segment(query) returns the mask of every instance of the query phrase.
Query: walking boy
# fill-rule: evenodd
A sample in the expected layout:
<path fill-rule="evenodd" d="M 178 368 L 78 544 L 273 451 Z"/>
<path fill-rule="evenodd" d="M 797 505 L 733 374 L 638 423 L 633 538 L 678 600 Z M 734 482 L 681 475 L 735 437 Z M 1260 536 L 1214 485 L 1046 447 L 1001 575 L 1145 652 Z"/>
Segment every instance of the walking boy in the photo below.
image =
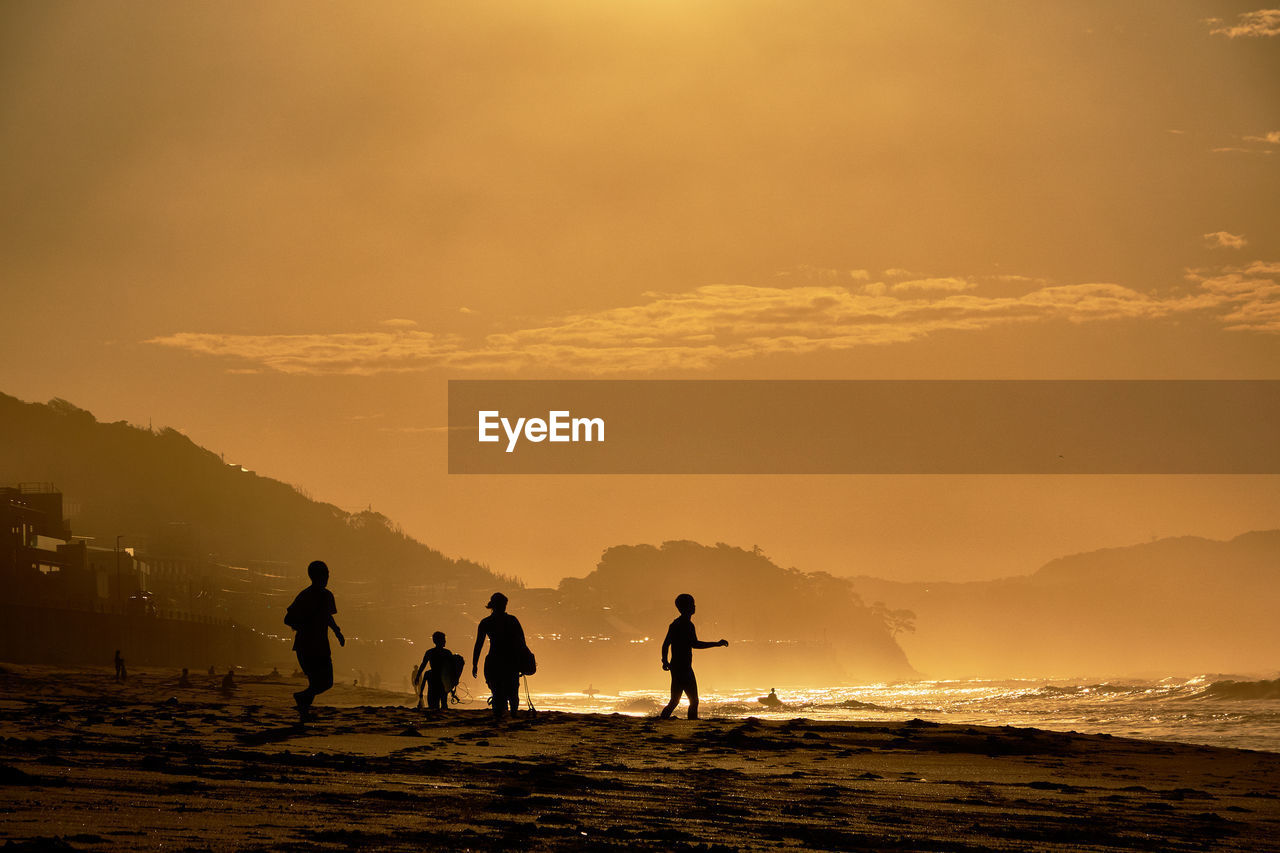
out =
<path fill-rule="evenodd" d="M 329 577 L 329 569 L 323 561 L 315 560 L 308 567 L 308 574 L 312 582 L 310 586 L 301 591 L 286 612 L 284 623 L 296 631 L 294 646 L 301 670 L 308 677 L 308 687 L 293 694 L 301 720 L 306 722 L 315 696 L 329 689 L 333 684 L 333 667 L 328 632 L 331 627 L 341 647 L 345 645 L 345 637 L 332 616 L 337 612 L 333 593 L 326 588 Z"/>
<path fill-rule="evenodd" d="M 699 641 L 691 618 L 696 610 L 693 596 L 686 593 L 676 597 L 675 606 L 681 615 L 671 623 L 663 643 L 661 653 L 663 670 L 671 672 L 671 700 L 660 714 L 660 718 L 669 718 L 679 703 L 682 694 L 687 694 L 689 699 L 688 719 L 697 719 L 699 700 L 696 681 L 692 666 L 692 650 L 728 646 L 728 641 L 724 639 L 714 642 Z"/>

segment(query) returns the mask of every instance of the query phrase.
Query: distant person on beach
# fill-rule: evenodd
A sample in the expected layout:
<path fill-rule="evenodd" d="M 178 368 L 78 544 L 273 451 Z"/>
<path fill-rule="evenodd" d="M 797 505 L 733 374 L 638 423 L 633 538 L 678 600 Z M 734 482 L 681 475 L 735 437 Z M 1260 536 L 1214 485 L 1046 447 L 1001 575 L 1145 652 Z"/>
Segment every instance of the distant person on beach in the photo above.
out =
<path fill-rule="evenodd" d="M 115 678 L 116 682 L 124 682 L 127 678 L 127 671 L 124 658 L 123 658 L 119 649 L 117 649 L 114 656 Z"/>
<path fill-rule="evenodd" d="M 426 697 L 426 707 L 431 710 L 447 710 L 449 693 L 454 689 L 460 672 L 455 663 L 455 654 L 445 647 L 446 635 L 441 631 L 437 631 L 432 634 L 433 647 L 425 652 L 418 670 L 418 709 L 423 708 L 423 693 L 425 687 Z"/>
<path fill-rule="evenodd" d="M 184 667 L 178 682 L 177 686 L 181 688 L 187 688 L 191 687 L 191 682 L 189 676 L 189 672 L 188 668 Z"/>
<path fill-rule="evenodd" d="M 508 600 L 504 594 L 495 591 L 486 607 L 494 611 L 479 622 L 473 654 L 472 676 L 477 677 L 479 660 L 485 639 L 489 639 L 490 645 L 484 666 L 484 678 L 492 692 L 492 708 L 495 719 L 501 719 L 509 708 L 513 716 L 518 708 L 519 681 L 522 662 L 527 650 L 523 629 L 517 618 L 506 612 Z"/>
<path fill-rule="evenodd" d="M 230 692 L 235 690 L 237 685 L 236 684 L 234 676 L 234 668 L 229 668 L 221 683 L 221 689 L 225 692 Z"/>
<path fill-rule="evenodd" d="M 301 670 L 308 677 L 308 687 L 293 694 L 300 717 L 304 721 L 308 718 L 314 697 L 333 686 L 333 666 L 328 634 L 331 627 L 341 647 L 345 645 L 345 637 L 333 617 L 337 610 L 333 593 L 326 588 L 330 573 L 324 561 L 315 560 L 308 567 L 308 574 L 312 582 L 310 586 L 301 591 L 286 611 L 285 623 L 296 630 L 294 646 Z"/>
<path fill-rule="evenodd" d="M 660 713 L 661 718 L 669 718 L 678 705 L 683 693 L 689 697 L 688 719 L 697 719 L 699 702 L 696 680 L 692 666 L 692 650 L 728 646 L 728 641 L 723 639 L 713 642 L 698 641 L 691 618 L 696 610 L 694 597 L 686 593 L 676 597 L 675 605 L 680 614 L 670 625 L 661 649 L 662 669 L 671 673 L 671 700 Z"/>

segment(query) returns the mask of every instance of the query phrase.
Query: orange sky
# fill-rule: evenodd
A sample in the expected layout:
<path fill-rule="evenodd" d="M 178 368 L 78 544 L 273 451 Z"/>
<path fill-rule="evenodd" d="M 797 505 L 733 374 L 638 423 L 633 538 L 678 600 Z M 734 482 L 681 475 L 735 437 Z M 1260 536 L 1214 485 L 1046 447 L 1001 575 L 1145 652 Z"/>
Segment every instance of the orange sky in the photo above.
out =
<path fill-rule="evenodd" d="M 444 473 L 444 393 L 447 378 L 1280 378 L 1280 14 L 1241 3 L 634 2 L 305 5 L 6 3 L 0 10 L 0 254 L 4 258 L 5 310 L 0 313 L 0 390 L 34 401 L 61 395 L 107 419 L 177 426 L 201 444 L 348 509 L 372 504 L 429 544 L 541 583 L 588 571 L 609 544 L 682 538 L 758 546 L 788 565 L 900 577 L 981 577 L 1027 571 L 1056 554 L 1186 532 L 1218 536 L 1280 524 L 1276 478 L 451 478 Z"/>

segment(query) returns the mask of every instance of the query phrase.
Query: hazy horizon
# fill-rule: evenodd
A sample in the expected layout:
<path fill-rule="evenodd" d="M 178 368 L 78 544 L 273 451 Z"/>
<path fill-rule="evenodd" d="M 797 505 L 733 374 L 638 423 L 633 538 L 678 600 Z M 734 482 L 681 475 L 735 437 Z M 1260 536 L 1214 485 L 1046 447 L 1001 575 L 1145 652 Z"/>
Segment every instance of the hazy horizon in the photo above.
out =
<path fill-rule="evenodd" d="M 681 539 L 760 546 L 783 566 L 908 580 L 985 579 L 1026 573 L 1057 556 L 1181 534 L 1216 538 L 1280 526 L 1280 493 L 1274 477 L 450 477 L 445 471 L 445 388 L 448 378 L 1081 378 L 1280 378 L 1280 239 L 1274 199 L 1280 196 L 1280 61 L 1266 16 L 1241 3 L 1052 3 L 1026 9 L 995 3 L 664 3 L 339 7 L 299 22 L 286 4 L 239 9 L 140 2 L 126 14 L 90 6 L 16 2 L 1 10 L 0 193 L 10 309 L 0 319 L 0 389 L 35 402 L 62 396 L 105 420 L 178 427 L 200 444 L 349 510 L 372 505 L 422 541 L 542 585 L 587 572 L 608 545 Z"/>

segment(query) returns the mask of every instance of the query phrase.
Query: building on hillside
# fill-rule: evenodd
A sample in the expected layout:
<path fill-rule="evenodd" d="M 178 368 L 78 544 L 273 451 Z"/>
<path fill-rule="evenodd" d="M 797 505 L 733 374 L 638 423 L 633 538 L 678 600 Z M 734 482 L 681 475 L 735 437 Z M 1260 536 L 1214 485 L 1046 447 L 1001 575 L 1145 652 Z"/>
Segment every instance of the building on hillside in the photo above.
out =
<path fill-rule="evenodd" d="M 62 513 L 62 495 L 49 483 L 24 483 L 17 486 L 0 487 L 0 577 L 11 601 L 18 603 L 46 603 L 57 600 L 66 594 L 66 588 L 77 566 L 73 556 L 63 550 L 70 542 L 70 528 Z"/>
<path fill-rule="evenodd" d="M 144 605 L 149 583 L 148 565 L 136 556 L 133 548 L 91 546 L 85 539 L 72 537 L 70 524 L 63 514 L 63 495 L 50 483 L 23 483 L 16 486 L 0 487 L 0 578 L 13 604 L 67 607 L 86 610 L 123 611 Z"/>

